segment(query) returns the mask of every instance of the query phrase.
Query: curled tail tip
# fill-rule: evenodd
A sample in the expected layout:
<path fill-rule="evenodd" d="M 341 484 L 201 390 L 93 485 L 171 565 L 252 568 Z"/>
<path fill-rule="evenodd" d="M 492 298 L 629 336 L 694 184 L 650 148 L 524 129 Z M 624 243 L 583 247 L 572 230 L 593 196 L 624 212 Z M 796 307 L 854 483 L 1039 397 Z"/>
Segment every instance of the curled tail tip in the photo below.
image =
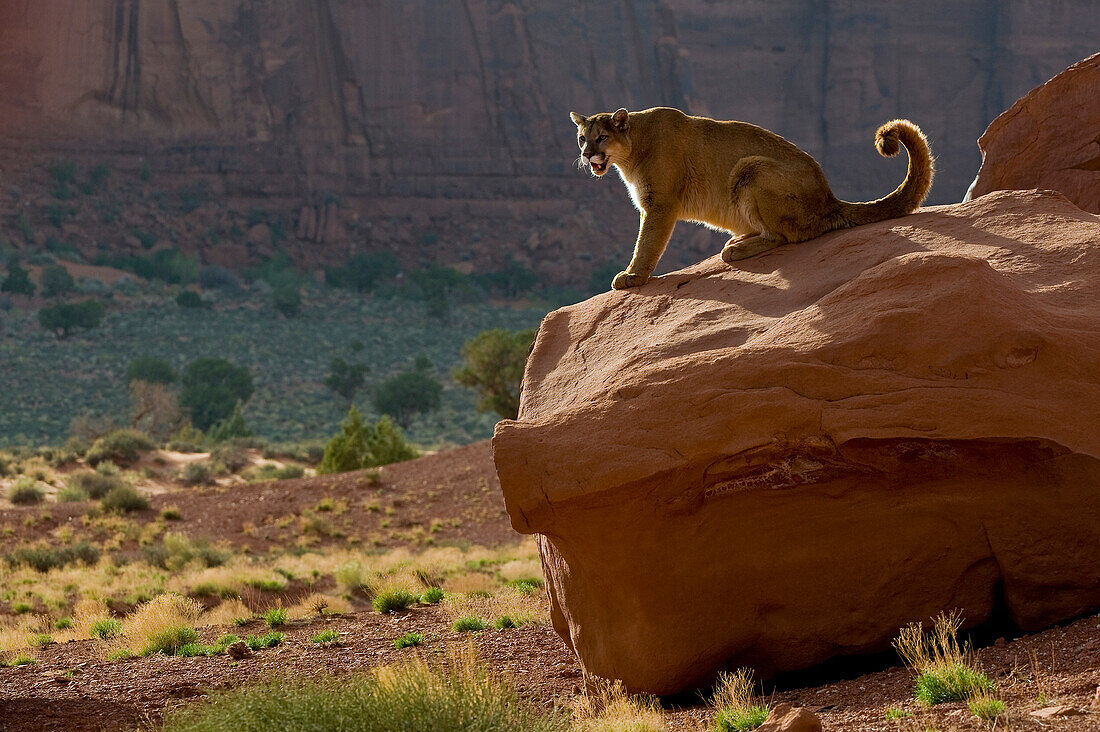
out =
<path fill-rule="evenodd" d="M 898 154 L 904 137 L 915 137 L 927 143 L 925 136 L 917 125 L 907 120 L 901 119 L 895 119 L 881 125 L 876 132 L 875 143 L 877 151 L 885 157 L 893 157 Z"/>

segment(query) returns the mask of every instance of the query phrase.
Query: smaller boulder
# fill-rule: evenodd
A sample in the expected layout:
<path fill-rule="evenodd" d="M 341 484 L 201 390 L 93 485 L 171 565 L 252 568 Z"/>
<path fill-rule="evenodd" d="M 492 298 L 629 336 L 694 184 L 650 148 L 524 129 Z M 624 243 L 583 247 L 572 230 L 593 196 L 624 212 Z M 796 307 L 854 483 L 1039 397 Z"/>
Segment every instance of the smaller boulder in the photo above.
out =
<path fill-rule="evenodd" d="M 1077 716 L 1084 714 L 1084 712 L 1074 707 L 1067 705 L 1058 705 L 1047 707 L 1030 713 L 1031 716 L 1041 719 L 1051 719 L 1060 717 Z"/>
<path fill-rule="evenodd" d="M 757 728 L 757 732 L 822 732 L 822 725 L 820 720 L 813 712 L 801 707 L 796 708 L 787 703 L 780 703 L 771 709 L 770 714 L 762 725 Z"/>
<path fill-rule="evenodd" d="M 229 645 L 226 649 L 227 655 L 234 660 L 238 661 L 249 658 L 253 655 L 253 652 L 244 641 L 239 640 Z"/>

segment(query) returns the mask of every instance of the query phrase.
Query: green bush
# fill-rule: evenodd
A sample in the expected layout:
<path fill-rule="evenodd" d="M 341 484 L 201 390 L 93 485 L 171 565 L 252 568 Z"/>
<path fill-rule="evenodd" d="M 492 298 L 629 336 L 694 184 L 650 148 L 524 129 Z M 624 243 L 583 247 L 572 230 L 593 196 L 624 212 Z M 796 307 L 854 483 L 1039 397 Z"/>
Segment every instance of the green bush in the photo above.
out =
<path fill-rule="evenodd" d="M 33 505 L 43 502 L 45 495 L 44 491 L 38 487 L 35 480 L 29 476 L 23 475 L 18 478 L 9 490 L 8 497 L 12 504 L 21 505 Z"/>
<path fill-rule="evenodd" d="M 58 265 L 52 265 L 43 268 L 41 276 L 42 296 L 49 298 L 57 298 L 71 293 L 76 287 L 75 280 L 65 267 Z"/>
<path fill-rule="evenodd" d="M 380 592 L 372 599 L 372 605 L 375 611 L 384 614 L 393 613 L 404 609 L 418 600 L 417 596 L 404 590 L 398 589 Z"/>
<path fill-rule="evenodd" d="M 185 465 L 181 472 L 181 480 L 188 485 L 200 485 L 209 483 L 212 478 L 209 462 L 192 462 Z"/>
<path fill-rule="evenodd" d="M 955 701 L 964 701 L 980 693 L 991 693 L 994 689 L 994 684 L 986 675 L 963 663 L 955 663 L 928 669 L 918 675 L 914 690 L 914 696 L 923 703 L 931 705 Z"/>
<path fill-rule="evenodd" d="M 181 381 L 182 385 L 180 404 L 190 412 L 192 421 L 197 429 L 206 430 L 218 422 L 231 416 L 238 403 L 246 403 L 254 391 L 252 376 L 248 369 L 234 364 L 224 359 L 203 358 L 191 363 L 184 370 Z"/>
<path fill-rule="evenodd" d="M 286 285 L 274 288 L 272 292 L 272 303 L 276 310 L 285 317 L 290 318 L 299 314 L 302 306 L 302 297 L 298 286 Z"/>
<path fill-rule="evenodd" d="M 394 647 L 399 650 L 408 647 L 415 647 L 421 645 L 423 638 L 419 633 L 413 632 L 408 632 L 394 640 Z"/>
<path fill-rule="evenodd" d="M 328 644 L 333 643 L 339 640 L 339 636 L 338 632 L 332 629 L 327 629 L 317 633 L 311 638 L 311 642 L 317 644 Z"/>
<path fill-rule="evenodd" d="M 89 631 L 91 636 L 98 639 L 105 640 L 120 636 L 122 629 L 122 623 L 119 619 L 113 618 L 105 618 L 94 622 Z"/>
<path fill-rule="evenodd" d="M 198 277 L 199 263 L 195 258 L 185 255 L 176 247 L 155 251 L 143 256 L 133 256 L 121 255 L 97 257 L 96 263 L 125 270 L 145 279 L 156 279 L 171 284 L 189 284 Z"/>
<path fill-rule="evenodd" d="M 248 647 L 254 651 L 278 646 L 284 641 L 285 635 L 280 632 L 271 631 L 261 636 L 250 635 L 246 640 Z"/>
<path fill-rule="evenodd" d="M 249 464 L 251 459 L 249 454 L 246 449 L 237 444 L 231 442 L 225 444 L 219 445 L 212 450 L 211 455 L 211 461 L 221 463 L 228 470 L 234 473 L 238 472 L 244 468 Z"/>
<path fill-rule="evenodd" d="M 176 296 L 176 304 L 188 310 L 196 310 L 207 304 L 203 301 L 202 296 L 192 290 L 185 290 Z"/>
<path fill-rule="evenodd" d="M 147 499 L 136 491 L 133 487 L 127 485 L 114 488 L 107 493 L 100 502 L 104 510 L 126 513 L 147 509 L 149 505 Z"/>
<path fill-rule="evenodd" d="M 1006 706 L 1003 701 L 984 695 L 968 700 L 968 708 L 975 717 L 987 721 L 995 719 L 1005 713 Z"/>
<path fill-rule="evenodd" d="M 363 292 L 371 291 L 380 280 L 392 280 L 400 271 L 400 266 L 396 256 L 389 251 L 375 254 L 361 253 L 351 256 L 341 267 L 325 268 L 325 279 L 327 285 Z"/>
<path fill-rule="evenodd" d="M 444 593 L 442 589 L 438 587 L 430 587 L 421 594 L 420 601 L 425 604 L 437 604 L 444 598 Z"/>
<path fill-rule="evenodd" d="M 0 285 L 0 292 L 18 295 L 33 296 L 36 290 L 36 287 L 29 277 L 29 272 L 21 267 L 15 261 L 10 261 L 8 265 L 8 273 L 6 277 Z"/>
<path fill-rule="evenodd" d="M 243 417 L 241 402 L 238 401 L 229 417 L 215 424 L 208 433 L 209 440 L 216 443 L 237 438 L 244 438 L 251 437 L 253 433 L 248 427 Z M 244 465 L 230 469 L 234 472 Z M 244 463 L 247 464 L 247 455 Z"/>
<path fill-rule="evenodd" d="M 137 430 L 127 428 L 113 431 L 96 440 L 85 456 L 87 461 L 94 466 L 108 460 L 117 463 L 131 463 L 139 459 L 141 452 L 155 450 L 156 446 L 148 436 Z"/>
<path fill-rule="evenodd" d="M 67 480 L 66 489 L 71 490 L 74 497 L 67 500 L 74 500 L 101 499 L 112 490 L 116 488 L 127 486 L 127 482 L 117 475 L 105 475 L 95 471 L 83 471 L 71 474 Z M 82 498 L 75 497 L 83 494 Z M 60 493 L 58 499 L 62 501 Z"/>
<path fill-rule="evenodd" d="M 498 630 L 513 629 L 517 627 L 517 622 L 507 615 L 499 617 L 494 621 L 493 627 Z"/>
<path fill-rule="evenodd" d="M 455 621 L 452 627 L 454 631 L 461 633 L 468 632 L 476 632 L 484 630 L 488 627 L 487 623 L 482 619 L 476 616 L 465 616 Z"/>
<path fill-rule="evenodd" d="M 151 635 L 142 650 L 141 655 L 147 656 L 159 653 L 170 655 L 176 654 L 181 648 L 198 640 L 199 636 L 194 628 L 187 626 L 174 626 L 158 632 Z"/>
<path fill-rule="evenodd" d="M 266 611 L 263 617 L 268 626 L 273 629 L 281 626 L 285 624 L 287 620 L 287 611 L 281 607 L 273 607 Z"/>
<path fill-rule="evenodd" d="M 176 372 L 168 361 L 162 358 L 143 356 L 131 360 L 125 372 L 125 380 L 127 384 L 136 381 L 142 381 L 147 383 L 166 384 L 174 384 L 178 377 Z"/>
<path fill-rule="evenodd" d="M 323 381 L 324 385 L 344 399 L 350 406 L 356 394 L 363 386 L 366 374 L 370 369 L 363 363 L 351 363 L 338 356 L 331 360 L 328 373 Z"/>
<path fill-rule="evenodd" d="M 72 617 L 64 617 L 57 619 L 54 623 L 54 628 L 60 630 L 67 630 L 72 628 L 74 624 Z"/>
<path fill-rule="evenodd" d="M 78 563 L 90 565 L 94 564 L 99 560 L 100 550 L 85 540 L 68 546 L 58 547 L 23 547 L 12 551 L 4 557 L 9 566 L 27 565 L 39 572 L 46 572 L 52 569 Z"/>
<path fill-rule="evenodd" d="M 58 491 L 56 499 L 58 503 L 66 503 L 83 502 L 91 499 L 89 494 L 82 489 L 71 485 L 66 485 Z"/>
<path fill-rule="evenodd" d="M 160 544 L 151 544 L 142 548 L 143 557 L 149 564 L 173 571 L 179 570 L 197 558 L 207 567 L 222 566 L 229 558 L 229 554 L 212 546 L 204 539 L 192 539 L 181 533 L 169 532 L 164 535 Z"/>
<path fill-rule="evenodd" d="M 243 730 L 340 730 L 344 732 L 444 731 L 449 732 L 566 732 L 569 727 L 568 715 L 558 710 L 546 714 L 521 698 L 509 682 L 470 662 L 445 673 L 415 662 L 384 676 L 376 674 L 345 675 L 335 678 L 280 680 L 224 692 L 214 692 L 208 702 L 168 710 L 164 720 L 164 732 L 239 732 Z"/>
<path fill-rule="evenodd" d="M 755 705 L 741 709 L 727 709 L 719 710 L 714 721 L 714 732 L 748 732 L 762 725 L 769 715 L 769 710 L 766 706 Z"/>
<path fill-rule="evenodd" d="M 376 387 L 373 396 L 373 404 L 376 411 L 383 414 L 392 416 L 402 427 L 407 428 L 416 415 L 437 410 L 441 402 L 442 386 L 437 380 L 420 370 L 397 375 L 384 381 Z"/>
<path fill-rule="evenodd" d="M 93 329 L 99 326 L 104 316 L 106 308 L 102 301 L 91 299 L 76 303 L 62 303 L 55 305 L 41 308 L 38 312 L 38 319 L 40 324 L 44 329 L 55 333 L 60 338 L 64 338 L 77 328 L 88 330 Z"/>

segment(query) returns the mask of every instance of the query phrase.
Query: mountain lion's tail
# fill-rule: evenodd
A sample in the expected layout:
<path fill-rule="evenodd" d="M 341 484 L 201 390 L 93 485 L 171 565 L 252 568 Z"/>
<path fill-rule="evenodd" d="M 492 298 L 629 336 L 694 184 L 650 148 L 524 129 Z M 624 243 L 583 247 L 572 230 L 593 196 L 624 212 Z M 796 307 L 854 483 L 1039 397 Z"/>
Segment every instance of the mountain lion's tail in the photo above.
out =
<path fill-rule="evenodd" d="M 892 157 L 898 154 L 901 145 L 905 146 L 909 159 L 907 175 L 901 185 L 890 194 L 878 200 L 862 203 L 841 202 L 841 213 L 851 227 L 906 215 L 917 209 L 927 196 L 933 180 L 934 165 L 927 139 L 918 126 L 908 120 L 896 119 L 881 125 L 876 132 L 875 143 L 877 151 L 885 157 Z"/>

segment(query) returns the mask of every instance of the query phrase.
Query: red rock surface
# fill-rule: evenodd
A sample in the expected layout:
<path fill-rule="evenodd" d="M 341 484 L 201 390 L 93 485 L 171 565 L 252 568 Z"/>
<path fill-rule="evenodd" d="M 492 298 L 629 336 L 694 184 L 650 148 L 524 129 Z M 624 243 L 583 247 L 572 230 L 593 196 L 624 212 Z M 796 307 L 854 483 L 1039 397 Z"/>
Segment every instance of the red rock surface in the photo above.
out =
<path fill-rule="evenodd" d="M 717 256 L 634 290 L 608 293 L 546 316 L 528 363 L 519 420 L 499 423 L 494 440 L 496 466 L 515 529 L 539 535 L 556 628 L 592 674 L 621 679 L 631 688 L 666 694 L 692 687 L 725 666 L 750 665 L 763 675 L 811 666 L 832 657 L 885 650 L 901 625 L 958 607 L 972 626 L 988 618 L 1001 600 L 1016 624 L 1030 631 L 1100 606 L 1100 220 L 1051 191 L 995 192 L 970 203 L 929 208 L 904 218 L 824 236 L 729 268 Z"/>
<path fill-rule="evenodd" d="M 992 122 L 978 141 L 983 157 L 983 164 L 965 198 L 969 200 L 995 190 L 1043 188 L 1059 191 L 1080 207 L 1093 213 L 1100 213 L 1100 70 L 1100 54 L 1095 54 L 1077 63 L 1030 92 Z"/>

